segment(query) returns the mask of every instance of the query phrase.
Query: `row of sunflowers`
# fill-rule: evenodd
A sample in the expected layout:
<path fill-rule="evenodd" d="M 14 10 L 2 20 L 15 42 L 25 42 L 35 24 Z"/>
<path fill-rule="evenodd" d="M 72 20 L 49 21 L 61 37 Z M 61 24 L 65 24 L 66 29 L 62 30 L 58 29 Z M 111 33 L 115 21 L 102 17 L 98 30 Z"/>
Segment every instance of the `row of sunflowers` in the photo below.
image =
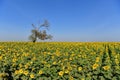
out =
<path fill-rule="evenodd" d="M 120 80 L 120 43 L 118 42 L 39 42 L 35 43 L 27 42 L 0 42 L 0 80 L 2 79 L 3 80 Z"/>

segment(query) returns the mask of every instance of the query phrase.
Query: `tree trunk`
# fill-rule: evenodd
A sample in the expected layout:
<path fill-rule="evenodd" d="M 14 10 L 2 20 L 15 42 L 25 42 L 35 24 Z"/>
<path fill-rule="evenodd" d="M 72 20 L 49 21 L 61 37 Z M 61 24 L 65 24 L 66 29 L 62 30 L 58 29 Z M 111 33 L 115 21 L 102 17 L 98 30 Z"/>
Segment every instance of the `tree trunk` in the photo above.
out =
<path fill-rule="evenodd" d="M 33 43 L 35 43 L 37 39 L 37 32 L 35 32 L 35 40 L 34 38 Z"/>
<path fill-rule="evenodd" d="M 37 40 L 33 40 L 33 43 L 37 42 L 35 41 Z"/>

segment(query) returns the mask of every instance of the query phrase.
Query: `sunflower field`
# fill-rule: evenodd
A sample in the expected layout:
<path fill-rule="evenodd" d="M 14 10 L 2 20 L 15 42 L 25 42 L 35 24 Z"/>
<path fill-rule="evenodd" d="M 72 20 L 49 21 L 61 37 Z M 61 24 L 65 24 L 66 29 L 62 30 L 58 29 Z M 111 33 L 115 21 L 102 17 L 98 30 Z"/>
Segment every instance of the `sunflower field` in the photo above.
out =
<path fill-rule="evenodd" d="M 120 80 L 120 43 L 118 42 L 39 42 L 35 43 L 27 42 L 0 42 L 0 80 Z"/>

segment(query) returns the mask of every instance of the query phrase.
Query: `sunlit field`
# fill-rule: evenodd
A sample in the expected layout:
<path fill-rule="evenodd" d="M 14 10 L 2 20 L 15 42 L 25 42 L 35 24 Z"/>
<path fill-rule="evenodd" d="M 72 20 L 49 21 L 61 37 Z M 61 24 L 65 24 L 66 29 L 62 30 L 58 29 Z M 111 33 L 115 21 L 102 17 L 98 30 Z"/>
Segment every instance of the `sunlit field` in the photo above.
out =
<path fill-rule="evenodd" d="M 26 42 L 1 42 L 0 45 L 0 80 L 2 79 L 11 80 L 120 80 L 120 43 L 118 42 L 71 42 L 40 42 L 36 43 Z"/>

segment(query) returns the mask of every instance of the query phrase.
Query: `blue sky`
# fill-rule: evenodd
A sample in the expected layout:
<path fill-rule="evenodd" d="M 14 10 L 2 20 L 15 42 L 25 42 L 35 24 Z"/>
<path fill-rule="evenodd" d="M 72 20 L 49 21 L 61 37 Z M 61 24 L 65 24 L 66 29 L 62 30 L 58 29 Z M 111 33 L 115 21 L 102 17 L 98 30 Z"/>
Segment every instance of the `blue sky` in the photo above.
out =
<path fill-rule="evenodd" d="M 32 23 L 36 25 L 40 22 L 41 23 L 46 19 L 49 21 L 50 25 L 50 30 L 47 32 L 52 35 L 53 35 L 53 37 L 52 41 L 120 41 L 120 0 L 0 0 L 0 41 L 28 41 L 28 37 L 31 33 L 31 29 L 33 29 L 31 25 Z"/>

